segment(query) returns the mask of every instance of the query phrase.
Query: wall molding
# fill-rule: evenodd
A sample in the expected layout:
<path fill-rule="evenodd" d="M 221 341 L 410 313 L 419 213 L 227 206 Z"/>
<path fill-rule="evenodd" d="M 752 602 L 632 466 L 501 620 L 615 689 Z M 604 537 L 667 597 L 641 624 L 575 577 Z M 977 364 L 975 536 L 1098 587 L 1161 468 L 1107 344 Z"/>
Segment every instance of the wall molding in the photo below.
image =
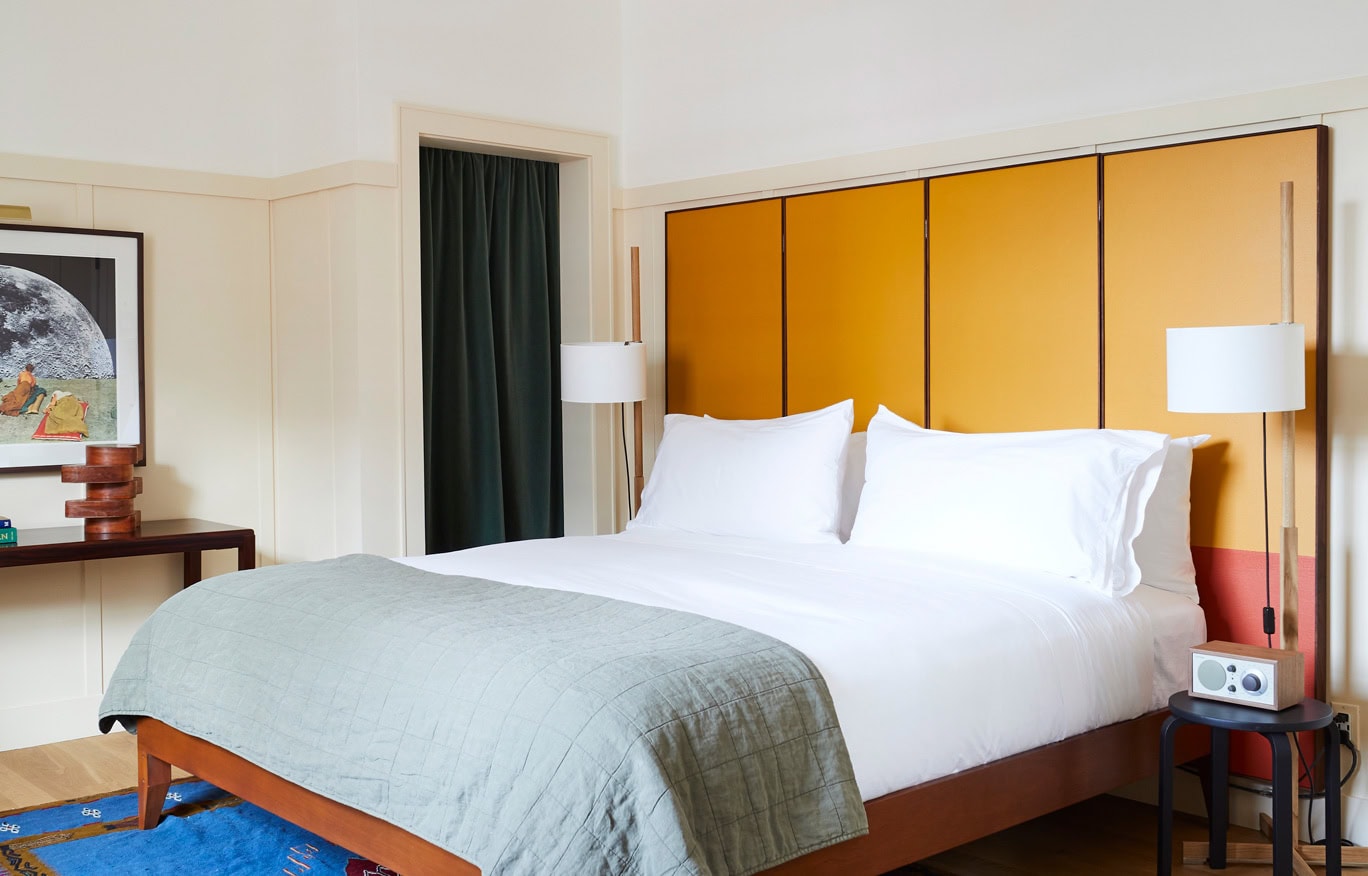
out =
<path fill-rule="evenodd" d="M 159 192 L 270 201 L 351 185 L 363 185 L 397 188 L 399 183 L 398 165 L 393 162 L 354 160 L 273 178 L 269 178 L 41 156 L 0 153 L 0 178 L 108 188 L 120 188 Z"/>
<path fill-rule="evenodd" d="M 358 185 L 397 189 L 399 185 L 399 169 L 397 163 L 390 162 L 354 160 L 312 169 L 268 180 L 268 200 L 281 200 L 286 198 L 349 186 Z"/>

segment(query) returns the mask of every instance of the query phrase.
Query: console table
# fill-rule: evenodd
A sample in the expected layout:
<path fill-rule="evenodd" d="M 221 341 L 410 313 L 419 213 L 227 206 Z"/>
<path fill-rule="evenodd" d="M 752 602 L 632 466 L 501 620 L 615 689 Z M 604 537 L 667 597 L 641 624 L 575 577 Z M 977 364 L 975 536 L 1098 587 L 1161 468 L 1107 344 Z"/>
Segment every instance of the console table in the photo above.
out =
<path fill-rule="evenodd" d="M 255 534 L 253 530 L 198 519 L 144 520 L 139 530 L 129 535 L 87 539 L 83 526 L 19 529 L 19 544 L 0 546 L 0 568 L 135 556 L 181 553 L 184 559 L 183 588 L 202 580 L 202 550 L 237 549 L 238 570 L 255 568 Z"/>

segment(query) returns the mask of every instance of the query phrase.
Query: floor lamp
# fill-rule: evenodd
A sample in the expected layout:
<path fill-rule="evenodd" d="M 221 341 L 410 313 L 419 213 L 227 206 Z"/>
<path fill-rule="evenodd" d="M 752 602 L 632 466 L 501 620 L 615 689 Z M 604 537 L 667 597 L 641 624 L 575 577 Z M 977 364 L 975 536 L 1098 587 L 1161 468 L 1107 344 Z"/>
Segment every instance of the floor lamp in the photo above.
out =
<path fill-rule="evenodd" d="M 639 341 L 565 343 L 561 344 L 561 397 L 563 401 L 578 403 L 618 403 L 621 407 L 624 455 L 627 451 L 625 403 L 639 402 L 646 397 L 646 359 L 644 345 Z M 629 492 L 628 511 L 630 518 L 633 513 L 633 503 Z M 638 430 L 636 446 L 640 447 L 640 434 Z"/>
<path fill-rule="evenodd" d="M 1178 412 L 1223 413 L 1258 413 L 1264 416 L 1263 468 L 1266 572 L 1266 598 L 1262 627 L 1271 648 L 1275 629 L 1282 649 L 1298 650 L 1298 536 L 1295 517 L 1295 411 L 1305 409 L 1305 327 L 1293 321 L 1292 270 L 1292 183 L 1281 183 L 1282 259 L 1282 322 L 1274 324 L 1167 329 L 1167 366 L 1168 410 Z M 1267 441 L 1266 414 L 1281 411 L 1282 521 L 1279 557 L 1280 621 L 1275 622 L 1269 568 Z M 1268 863 L 1266 847 L 1235 843 L 1228 846 L 1227 863 Z M 1298 872 L 1311 872 L 1296 846 L 1301 842 L 1297 822 L 1298 766 L 1293 763 L 1293 808 L 1294 866 Z"/>

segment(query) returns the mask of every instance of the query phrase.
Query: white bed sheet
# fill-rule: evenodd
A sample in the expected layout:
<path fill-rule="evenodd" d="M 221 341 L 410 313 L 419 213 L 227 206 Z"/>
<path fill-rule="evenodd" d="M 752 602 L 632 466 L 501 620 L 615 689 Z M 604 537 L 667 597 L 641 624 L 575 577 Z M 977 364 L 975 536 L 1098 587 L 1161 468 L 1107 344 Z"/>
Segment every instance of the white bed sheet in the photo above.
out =
<path fill-rule="evenodd" d="M 1154 684 L 1150 710 L 1165 708 L 1171 695 L 1180 690 L 1187 690 L 1190 684 L 1191 668 L 1190 647 L 1207 642 L 1205 614 L 1198 604 L 1184 595 L 1142 584 L 1124 599 L 1139 605 L 1149 615 L 1153 637 Z"/>
<path fill-rule="evenodd" d="M 403 560 L 432 571 L 598 595 L 692 612 L 738 624 L 779 639 L 804 652 L 820 669 L 831 691 L 862 797 L 866 800 L 1149 711 L 1185 684 L 1173 686 L 1173 660 L 1157 653 L 1202 642 L 1192 615 L 1202 613 L 1190 600 L 1150 588 L 1116 600 L 1072 579 L 897 551 L 842 545 L 800 545 L 641 529 L 617 535 L 516 542 Z"/>

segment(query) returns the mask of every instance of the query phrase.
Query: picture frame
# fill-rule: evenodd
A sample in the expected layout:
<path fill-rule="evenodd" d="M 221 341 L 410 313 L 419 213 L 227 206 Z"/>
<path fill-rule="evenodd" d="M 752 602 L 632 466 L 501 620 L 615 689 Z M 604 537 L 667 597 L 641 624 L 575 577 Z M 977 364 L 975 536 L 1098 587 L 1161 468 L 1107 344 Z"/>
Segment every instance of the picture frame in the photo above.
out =
<path fill-rule="evenodd" d="M 137 445 L 139 466 L 146 463 L 143 308 L 143 234 L 131 232 L 0 223 L 0 473 L 32 471 L 84 462 L 86 443 Z"/>

